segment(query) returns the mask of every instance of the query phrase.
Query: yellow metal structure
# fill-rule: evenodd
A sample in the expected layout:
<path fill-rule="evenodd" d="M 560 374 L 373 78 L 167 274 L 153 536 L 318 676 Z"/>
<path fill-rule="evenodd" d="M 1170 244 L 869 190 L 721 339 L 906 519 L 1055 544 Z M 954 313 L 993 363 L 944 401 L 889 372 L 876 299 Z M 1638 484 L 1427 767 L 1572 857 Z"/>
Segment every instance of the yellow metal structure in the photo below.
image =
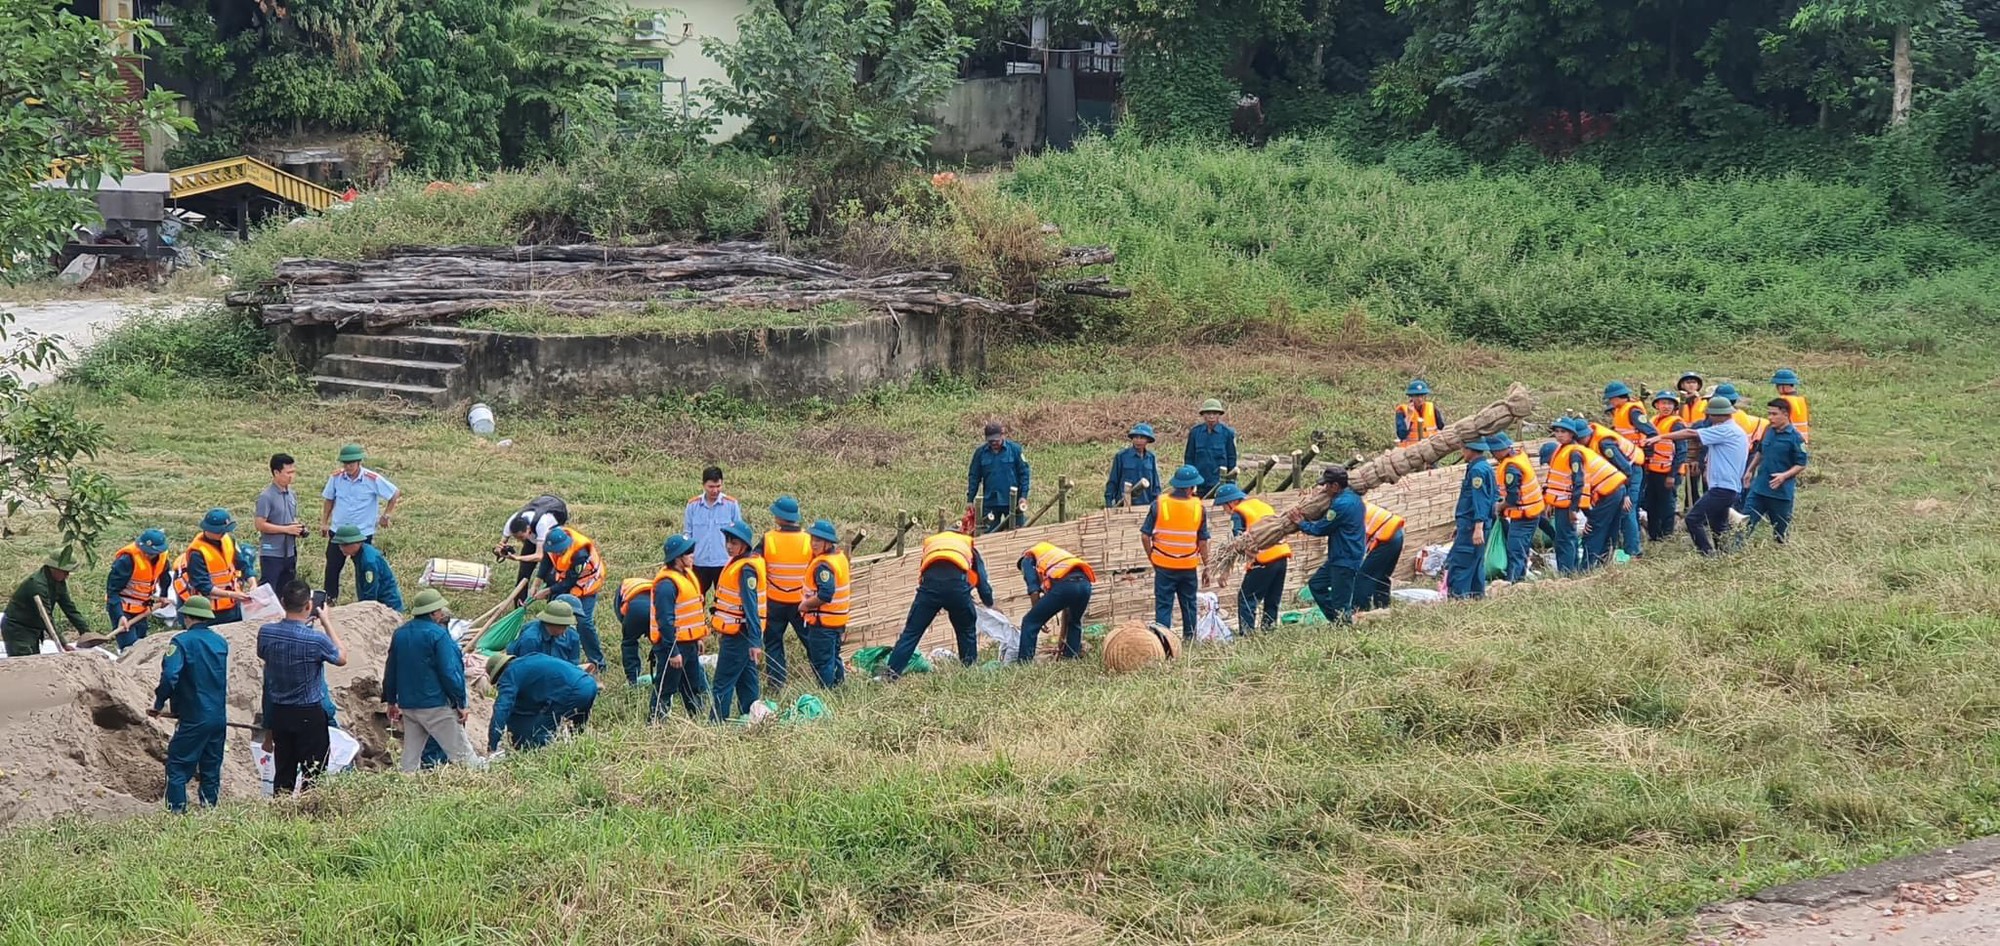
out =
<path fill-rule="evenodd" d="M 171 198 L 181 199 L 237 186 L 252 186 L 272 194 L 285 201 L 316 211 L 322 211 L 341 199 L 338 193 L 251 157 L 240 156 L 169 171 Z"/>

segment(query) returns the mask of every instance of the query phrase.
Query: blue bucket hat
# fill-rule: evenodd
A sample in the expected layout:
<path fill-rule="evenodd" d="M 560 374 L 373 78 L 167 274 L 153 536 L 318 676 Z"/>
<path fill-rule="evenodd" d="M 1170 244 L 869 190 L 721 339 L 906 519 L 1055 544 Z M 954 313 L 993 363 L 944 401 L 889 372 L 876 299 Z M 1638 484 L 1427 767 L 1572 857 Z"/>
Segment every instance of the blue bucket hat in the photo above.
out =
<path fill-rule="evenodd" d="M 144 552 L 151 555 L 159 555 L 167 551 L 168 543 L 166 534 L 161 529 L 148 529 L 141 533 L 136 540 L 135 544 Z"/>
<path fill-rule="evenodd" d="M 1551 460 L 1558 447 L 1553 441 L 1543 443 L 1539 451 L 1539 459 L 1542 464 L 1548 464 Z"/>
<path fill-rule="evenodd" d="M 1634 396 L 1631 389 L 1624 381 L 1614 381 L 1607 384 L 1602 395 L 1606 399 L 1623 396 L 1627 397 Z"/>
<path fill-rule="evenodd" d="M 1198 487 L 1201 483 L 1201 476 L 1198 470 L 1192 465 L 1181 465 L 1173 475 L 1169 483 L 1170 488 L 1177 489 L 1187 489 Z"/>
<path fill-rule="evenodd" d="M 1429 395 L 1431 391 L 1427 383 L 1420 379 L 1410 381 L 1406 389 L 1406 395 Z"/>
<path fill-rule="evenodd" d="M 559 554 L 568 550 L 573 545 L 573 540 L 566 527 L 556 527 L 549 531 L 544 543 L 544 551 L 554 554 Z"/>
<path fill-rule="evenodd" d="M 1148 423 L 1141 422 L 1133 426 L 1127 433 L 1128 438 L 1133 437 L 1144 437 L 1150 442 L 1157 442 L 1154 428 Z"/>
<path fill-rule="evenodd" d="M 670 563 L 694 551 L 696 542 L 684 535 L 676 534 L 668 538 L 663 544 L 663 556 L 665 561 Z"/>
<path fill-rule="evenodd" d="M 785 495 L 776 500 L 769 508 L 770 514 L 779 521 L 795 524 L 800 521 L 801 513 L 798 501 L 793 496 Z"/>
<path fill-rule="evenodd" d="M 1680 382 L 1692 379 L 1700 383 L 1704 382 L 1704 378 L 1696 372 L 1689 370 L 1683 372 L 1676 382 L 1676 388 Z"/>
<path fill-rule="evenodd" d="M 201 522 L 201 529 L 205 532 L 224 534 L 232 533 L 236 527 L 236 522 L 225 508 L 216 507 L 211 509 L 206 513 Z"/>
<path fill-rule="evenodd" d="M 1732 384 L 1725 383 L 1720 385 L 1716 388 L 1713 396 L 1726 398 L 1733 403 L 1740 400 L 1740 395 L 1737 390 Z"/>
<path fill-rule="evenodd" d="M 1776 385 L 1787 385 L 1796 386 L 1802 383 L 1795 370 L 1788 368 L 1781 368 L 1774 374 L 1771 384 Z"/>
<path fill-rule="evenodd" d="M 817 519 L 807 531 L 809 536 L 829 542 L 837 545 L 841 541 L 836 528 L 830 520 L 824 519 Z"/>
<path fill-rule="evenodd" d="M 1590 433 L 1590 427 L 1581 418 L 1565 417 L 1556 422 L 1551 426 L 1568 431 L 1580 438 L 1588 437 Z"/>
<path fill-rule="evenodd" d="M 754 534 L 748 524 L 739 519 L 724 527 L 720 530 L 724 536 L 736 538 L 747 546 L 754 546 Z"/>
<path fill-rule="evenodd" d="M 1225 483 L 1217 490 L 1214 496 L 1215 506 L 1220 507 L 1232 502 L 1237 502 L 1246 499 L 1247 495 L 1241 487 L 1233 483 Z"/>
<path fill-rule="evenodd" d="M 1495 452 L 1505 451 L 1513 447 L 1514 443 L 1506 433 L 1495 433 L 1485 438 L 1490 451 Z"/>
<path fill-rule="evenodd" d="M 1466 441 L 1462 448 L 1480 452 L 1490 452 L 1493 448 L 1489 439 L 1484 437 Z"/>

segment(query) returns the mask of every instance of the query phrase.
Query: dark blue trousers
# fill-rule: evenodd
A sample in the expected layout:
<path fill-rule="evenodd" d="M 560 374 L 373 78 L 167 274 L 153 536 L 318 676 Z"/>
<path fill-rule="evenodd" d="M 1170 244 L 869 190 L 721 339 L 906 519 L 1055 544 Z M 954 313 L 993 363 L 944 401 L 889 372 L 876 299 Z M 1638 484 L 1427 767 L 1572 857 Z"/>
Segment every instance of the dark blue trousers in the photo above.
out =
<path fill-rule="evenodd" d="M 1507 563 L 1503 576 L 1509 583 L 1523 580 L 1528 569 L 1533 541 L 1536 533 L 1541 526 L 1540 519 L 1514 519 L 1505 521 L 1505 539 Z"/>
<path fill-rule="evenodd" d="M 1021 627 L 1018 662 L 1032 662 L 1035 657 L 1041 631 L 1048 621 L 1060 614 L 1063 620 L 1063 637 L 1059 654 L 1063 658 L 1081 657 L 1083 618 L 1093 593 L 1093 584 L 1079 571 L 1056 582 L 1044 592 L 1025 617 Z"/>
<path fill-rule="evenodd" d="M 751 660 L 748 634 L 725 634 L 720 636 L 710 712 L 712 720 L 730 720 L 737 712 L 748 713 L 751 707 L 761 696 L 758 671 Z"/>
<path fill-rule="evenodd" d="M 1197 614 L 1195 609 L 1199 569 L 1164 569 L 1156 566 L 1154 570 L 1155 624 L 1171 629 L 1174 606 L 1177 600 L 1181 609 L 1184 640 L 1193 641 Z"/>
<path fill-rule="evenodd" d="M 1484 596 L 1486 581 L 1486 567 L 1485 562 L 1486 542 L 1473 542 L 1473 524 L 1460 522 L 1456 527 L 1456 533 L 1448 554 L 1446 564 L 1448 593 L 1451 598 L 1480 598 Z"/>
<path fill-rule="evenodd" d="M 1355 599 L 1355 610 L 1372 610 L 1389 607 L 1391 600 L 1391 594 L 1394 571 L 1401 559 L 1405 546 L 1404 536 L 1400 531 L 1396 536 L 1380 544 L 1365 555 L 1361 569 Z"/>
<path fill-rule="evenodd" d="M 1254 631 L 1276 627 L 1290 559 L 1284 558 L 1268 564 L 1258 565 L 1254 564 L 1245 571 L 1240 585 L 1237 605 L 1240 634 L 1249 635 Z M 1255 620 L 1261 610 L 1261 622 Z"/>
<path fill-rule="evenodd" d="M 539 748 L 547 745 L 563 722 L 570 721 L 577 732 L 585 727 L 594 704 L 596 693 L 594 689 L 586 694 L 571 690 L 567 696 L 553 700 L 544 711 L 529 713 L 516 712 L 508 718 L 506 727 L 516 750 Z"/>
<path fill-rule="evenodd" d="M 576 625 L 584 658 L 601 672 L 605 667 L 605 659 L 594 616 L 598 595 L 594 594 L 587 596 L 578 596 L 581 607 L 576 613 Z"/>
<path fill-rule="evenodd" d="M 1337 567 L 1329 560 L 1320 567 L 1309 580 L 1308 585 L 1315 602 L 1329 622 L 1339 624 L 1351 623 L 1359 571 L 1351 567 Z"/>
<path fill-rule="evenodd" d="M 641 653 L 643 647 L 650 646 L 651 620 L 651 596 L 643 596 L 628 604 L 626 612 L 621 619 L 621 663 L 628 685 L 636 684 L 638 678 L 643 672 Z"/>
<path fill-rule="evenodd" d="M 1768 518 L 1772 524 L 1775 539 L 1780 545 L 1787 542 L 1793 516 L 1795 501 L 1751 493 L 1743 505 L 1743 510 L 1748 519 L 1746 526 L 1746 537 L 1754 531 L 1759 523 Z"/>
<path fill-rule="evenodd" d="M 1639 520 L 1642 496 L 1641 479 L 1632 479 L 1623 489 L 1624 498 L 1630 502 L 1630 508 L 1622 513 L 1619 524 L 1622 541 L 1622 550 L 1630 557 L 1638 557 L 1643 553 L 1641 528 Z"/>
<path fill-rule="evenodd" d="M 1612 556 L 1613 546 L 1621 529 L 1625 514 L 1622 508 L 1622 495 L 1614 494 L 1586 512 L 1588 532 L 1585 538 L 1583 558 L 1579 571 L 1588 571 L 1608 564 Z"/>
<path fill-rule="evenodd" d="M 130 648 L 150 632 L 153 618 L 149 615 L 133 620 L 126 630 L 118 632 L 115 636 L 116 644 L 121 651 Z M 117 628 L 127 617 L 117 602 L 113 600 L 107 608 L 112 628 Z"/>
<path fill-rule="evenodd" d="M 1658 541 L 1670 537 L 1674 531 L 1677 513 L 1676 496 L 1676 486 L 1673 475 L 1669 473 L 1656 473 L 1650 471 L 1646 474 L 1640 496 L 1640 503 L 1646 514 L 1646 533 L 1649 540 Z"/>
<path fill-rule="evenodd" d="M 1737 491 L 1722 488 L 1710 487 L 1688 512 L 1685 521 L 1688 533 L 1696 549 L 1703 555 L 1715 555 L 1729 529 L 1729 512 L 1738 504 L 1739 496 Z"/>
<path fill-rule="evenodd" d="M 821 686 L 828 688 L 838 687 L 844 682 L 845 670 L 841 655 L 843 629 L 824 627 L 808 621 L 803 632 L 803 638 L 809 659 Z"/>
<path fill-rule="evenodd" d="M 808 661 L 812 663 L 805 623 L 798 604 L 770 602 L 766 604 L 766 620 L 764 628 L 765 672 L 765 686 L 775 692 L 782 689 L 788 681 L 789 674 L 786 639 L 789 634 L 796 634 L 802 649 L 807 652 Z"/>
<path fill-rule="evenodd" d="M 940 611 L 946 613 L 954 630 L 959 657 L 964 665 L 971 666 L 977 661 L 977 644 L 976 616 L 972 588 L 964 573 L 945 563 L 926 570 L 921 576 L 903 628 L 890 654 L 888 666 L 891 675 L 899 675 L 906 669 L 922 638 Z"/>
<path fill-rule="evenodd" d="M 218 803 L 226 730 L 225 720 L 219 718 L 212 721 L 182 719 L 167 747 L 165 798 L 170 811 L 183 812 L 188 805 L 187 785 L 190 778 L 199 778 L 198 796 L 201 804 L 212 807 Z"/>
<path fill-rule="evenodd" d="M 673 699 L 678 696 L 691 719 L 697 719 L 710 690 L 706 672 L 700 662 L 700 641 L 677 643 L 669 642 L 654 645 L 652 651 L 652 668 L 653 676 L 650 709 L 651 719 L 663 719 L 671 714 Z M 670 667 L 669 658 L 677 653 L 682 657 L 680 668 Z"/>
<path fill-rule="evenodd" d="M 1575 509 L 1552 509 L 1548 512 L 1546 520 L 1552 531 L 1557 570 L 1559 575 L 1571 575 L 1583 571 L 1579 547 L 1580 543 L 1574 519 Z"/>

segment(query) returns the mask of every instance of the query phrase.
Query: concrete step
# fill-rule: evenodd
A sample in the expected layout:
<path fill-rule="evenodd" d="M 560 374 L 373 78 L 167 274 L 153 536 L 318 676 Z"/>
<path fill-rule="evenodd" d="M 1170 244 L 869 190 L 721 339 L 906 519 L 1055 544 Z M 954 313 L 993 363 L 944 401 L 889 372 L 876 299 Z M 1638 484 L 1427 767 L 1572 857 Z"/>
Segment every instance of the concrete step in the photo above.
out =
<path fill-rule="evenodd" d="M 466 361 L 470 343 L 462 339 L 423 334 L 370 335 L 355 333 L 342 333 L 336 337 L 330 353 L 336 354 L 460 364 Z"/>
<path fill-rule="evenodd" d="M 433 407 L 447 406 L 450 402 L 450 393 L 445 387 L 377 382 L 319 375 L 310 378 L 322 399 L 342 398 L 391 401 L 396 400 Z"/>
<path fill-rule="evenodd" d="M 423 360 L 342 354 L 330 354 L 321 359 L 317 367 L 318 374 L 342 379 L 439 388 L 451 388 L 455 375 L 463 370 L 462 364 Z"/>

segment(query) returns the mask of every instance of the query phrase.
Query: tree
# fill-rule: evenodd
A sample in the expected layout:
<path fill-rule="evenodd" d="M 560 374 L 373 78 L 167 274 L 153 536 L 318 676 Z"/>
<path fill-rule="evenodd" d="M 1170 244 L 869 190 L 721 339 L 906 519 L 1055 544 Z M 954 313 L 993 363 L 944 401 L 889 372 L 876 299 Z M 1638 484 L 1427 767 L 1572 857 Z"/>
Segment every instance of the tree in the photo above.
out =
<path fill-rule="evenodd" d="M 174 114 L 173 96 L 155 88 L 136 100 L 128 96 L 121 74 L 124 39 L 140 50 L 158 42 L 160 36 L 143 23 L 119 22 L 112 31 L 43 0 L 0 0 L 0 277 L 16 276 L 57 251 L 71 231 L 99 219 L 91 194 L 106 176 L 117 179 L 130 168 L 130 159 L 116 133 L 130 122 L 146 133 L 174 133 L 192 126 Z M 64 356 L 51 339 L 13 330 L 14 317 L 0 310 L 0 508 L 8 519 L 27 507 L 52 509 L 63 544 L 88 559 L 95 536 L 126 510 L 123 497 L 107 475 L 84 465 L 107 443 L 103 427 L 78 418 L 67 404 L 29 395 L 23 374 L 58 367 Z M 72 187 L 67 189 L 36 186 L 60 166 Z"/>
<path fill-rule="evenodd" d="M 1893 91 L 1889 127 L 1899 129 L 1908 123 L 1914 95 L 1914 68 L 1911 49 L 1913 27 L 1934 25 L 1945 17 L 1948 0 L 1807 0 L 1792 18 L 1791 25 L 1796 30 L 1821 30 L 1836 32 L 1856 26 L 1886 28 L 1893 30 L 1892 60 Z"/>

